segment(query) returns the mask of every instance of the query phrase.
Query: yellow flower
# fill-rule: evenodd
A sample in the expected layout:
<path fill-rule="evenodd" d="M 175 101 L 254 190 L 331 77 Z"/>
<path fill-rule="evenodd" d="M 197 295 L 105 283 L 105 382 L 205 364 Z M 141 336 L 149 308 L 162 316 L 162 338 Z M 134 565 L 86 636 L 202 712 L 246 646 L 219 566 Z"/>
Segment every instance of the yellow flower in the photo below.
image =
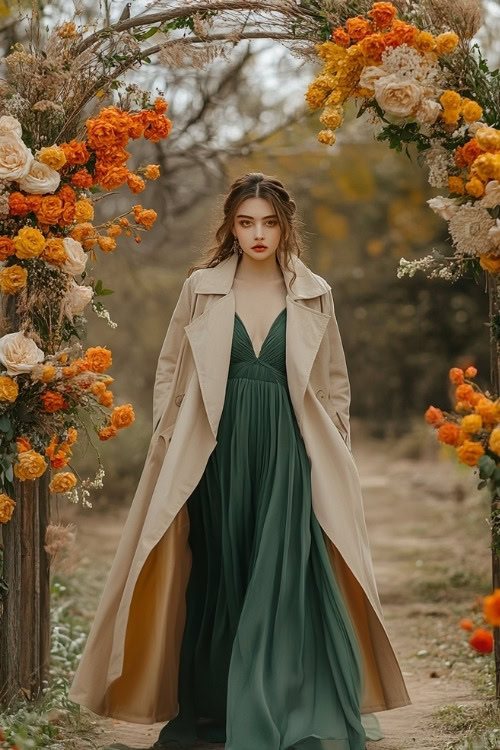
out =
<path fill-rule="evenodd" d="M 323 111 L 319 119 L 322 124 L 329 129 L 334 129 L 339 128 L 343 121 L 342 107 L 338 106 L 334 106 L 332 107 L 326 107 Z"/>
<path fill-rule="evenodd" d="M 108 227 L 107 232 L 108 237 L 112 237 L 113 238 L 121 235 L 123 230 L 119 224 L 115 224 L 113 223 Z"/>
<path fill-rule="evenodd" d="M 56 170 L 58 170 L 64 166 L 67 160 L 64 150 L 56 145 L 42 148 L 38 153 L 37 160 Z"/>
<path fill-rule="evenodd" d="M 317 139 L 320 143 L 328 145 L 333 145 L 336 139 L 335 132 L 334 134 L 333 130 L 327 129 L 328 130 L 323 130 L 318 133 Z"/>
<path fill-rule="evenodd" d="M 456 108 L 445 108 L 441 113 L 441 119 L 447 124 L 453 124 L 457 122 L 460 116 L 460 108 L 458 107 Z"/>
<path fill-rule="evenodd" d="M 456 109 L 460 107 L 462 99 L 459 93 L 453 90 L 445 90 L 441 95 L 439 100 L 442 105 L 445 109 Z"/>
<path fill-rule="evenodd" d="M 51 492 L 57 493 L 61 493 L 66 492 L 76 485 L 77 481 L 76 476 L 71 472 L 60 472 L 56 473 L 49 484 L 49 488 Z"/>
<path fill-rule="evenodd" d="M 97 240 L 100 248 L 104 252 L 113 252 L 116 248 L 116 241 L 113 237 L 107 236 L 99 236 Z"/>
<path fill-rule="evenodd" d="M 85 222 L 90 220 L 94 218 L 94 209 L 91 203 L 87 200 L 80 200 L 75 202 L 75 221 L 79 222 Z"/>
<path fill-rule="evenodd" d="M 33 480 L 43 475 L 46 470 L 48 465 L 43 456 L 39 453 L 32 449 L 18 454 L 18 462 L 14 463 L 14 473 L 17 478 L 23 481 L 27 479 Z"/>
<path fill-rule="evenodd" d="M 482 417 L 478 414 L 471 414 L 463 417 L 461 421 L 461 427 L 464 432 L 469 434 L 473 434 L 477 433 L 482 426 Z"/>
<path fill-rule="evenodd" d="M 491 432 L 489 439 L 488 447 L 495 453 L 500 456 L 500 427 L 495 427 Z"/>
<path fill-rule="evenodd" d="M 464 183 L 461 177 L 455 176 L 449 176 L 448 179 L 448 187 L 451 192 L 457 194 L 463 194 L 465 190 Z"/>
<path fill-rule="evenodd" d="M 13 265 L 0 269 L 0 289 L 2 293 L 9 294 L 15 294 L 26 285 L 28 273 L 26 269 L 18 265 Z"/>
<path fill-rule="evenodd" d="M 478 198 L 483 195 L 484 191 L 484 186 L 483 182 L 476 177 L 472 177 L 469 181 L 465 183 L 465 189 L 468 194 L 474 197 Z"/>
<path fill-rule="evenodd" d="M 484 448 L 480 442 L 472 441 L 466 439 L 457 449 L 457 454 L 460 461 L 470 466 L 475 466 L 478 460 L 484 453 Z"/>
<path fill-rule="evenodd" d="M 486 271 L 491 274 L 495 274 L 500 272 L 500 258 L 490 257 L 486 254 L 479 254 L 479 258 L 480 266 Z"/>
<path fill-rule="evenodd" d="M 422 31 L 417 34 L 413 43 L 413 46 L 421 52 L 431 52 L 435 50 L 436 46 L 436 40 L 432 34 L 428 32 Z"/>
<path fill-rule="evenodd" d="M 159 165 L 155 165 L 151 164 L 145 168 L 145 172 L 144 173 L 147 179 L 154 180 L 156 180 L 160 175 L 160 169 Z"/>
<path fill-rule="evenodd" d="M 437 54 L 444 54 L 452 52 L 455 48 L 458 43 L 459 39 L 457 34 L 453 32 L 444 32 L 446 33 L 439 34 L 436 38 L 436 50 Z"/>
<path fill-rule="evenodd" d="M 50 365 L 44 365 L 43 368 L 43 373 L 41 379 L 42 382 L 47 382 L 51 381 L 54 377 L 56 373 L 56 369 L 54 366 Z"/>
<path fill-rule="evenodd" d="M 43 252 L 45 244 L 45 237 L 37 228 L 23 227 L 13 239 L 16 257 L 23 259 L 37 257 Z"/>
<path fill-rule="evenodd" d="M 492 152 L 500 150 L 500 130 L 487 126 L 483 126 L 478 128 L 474 136 L 480 148 L 486 151 Z"/>
<path fill-rule="evenodd" d="M 471 166 L 471 173 L 476 176 L 485 181 L 494 178 L 500 166 L 500 160 L 499 155 L 491 153 L 486 153 L 477 157 Z"/>
<path fill-rule="evenodd" d="M 16 502 L 12 499 L 5 493 L 0 493 L 0 523 L 7 523 L 11 518 Z"/>
<path fill-rule="evenodd" d="M 470 123 L 475 122 L 480 119 L 483 113 L 483 109 L 477 102 L 473 101 L 467 101 L 462 107 L 462 114 L 465 120 Z"/>
<path fill-rule="evenodd" d="M 14 402 L 18 396 L 19 388 L 17 382 L 8 376 L 0 376 L 0 400 Z"/>

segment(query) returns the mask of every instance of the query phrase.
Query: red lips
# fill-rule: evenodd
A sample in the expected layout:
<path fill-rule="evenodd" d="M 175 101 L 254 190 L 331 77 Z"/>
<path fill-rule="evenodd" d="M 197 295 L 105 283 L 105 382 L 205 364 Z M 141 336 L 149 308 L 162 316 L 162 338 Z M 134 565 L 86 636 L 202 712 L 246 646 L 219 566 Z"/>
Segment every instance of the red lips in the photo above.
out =
<path fill-rule="evenodd" d="M 267 246 L 260 244 L 256 244 L 258 245 L 252 246 L 252 249 L 259 249 L 264 250 L 262 249 L 267 249 Z"/>

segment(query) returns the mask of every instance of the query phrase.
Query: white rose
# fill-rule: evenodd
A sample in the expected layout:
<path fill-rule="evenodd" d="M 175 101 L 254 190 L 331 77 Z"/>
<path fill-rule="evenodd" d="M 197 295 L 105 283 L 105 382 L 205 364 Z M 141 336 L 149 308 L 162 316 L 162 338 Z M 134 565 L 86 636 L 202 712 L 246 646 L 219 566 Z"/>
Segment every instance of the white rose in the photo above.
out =
<path fill-rule="evenodd" d="M 497 217 L 496 223 L 493 227 L 488 230 L 488 235 L 491 240 L 493 245 L 494 245 L 495 249 L 500 250 L 500 222 Z"/>
<path fill-rule="evenodd" d="M 34 159 L 31 164 L 29 173 L 19 181 L 19 188 L 31 194 L 41 194 L 52 193 L 58 188 L 60 181 L 60 176 L 58 172 L 49 166 Z"/>
<path fill-rule="evenodd" d="M 366 66 L 362 71 L 360 76 L 359 83 L 360 87 L 368 89 L 373 90 L 375 81 L 382 77 L 387 76 L 387 72 L 381 67 L 377 66 Z"/>
<path fill-rule="evenodd" d="M 92 299 L 94 292 L 92 287 L 78 284 L 73 278 L 70 287 L 64 296 L 62 304 L 65 314 L 73 321 L 73 315 L 81 315 L 85 307 Z"/>
<path fill-rule="evenodd" d="M 481 205 L 485 208 L 494 208 L 500 204 L 500 182 L 496 180 L 490 180 L 486 185 L 484 195 L 480 201 Z"/>
<path fill-rule="evenodd" d="M 434 124 L 442 109 L 441 105 L 437 102 L 430 99 L 423 99 L 415 113 L 415 119 L 422 124 Z"/>
<path fill-rule="evenodd" d="M 7 369 L 7 374 L 13 376 L 30 372 L 36 364 L 43 361 L 45 356 L 43 351 L 38 347 L 33 339 L 25 336 L 23 332 L 16 332 L 7 334 L 0 338 L 0 361 Z"/>
<path fill-rule="evenodd" d="M 4 115 L 0 117 L 0 136 L 7 135 L 13 133 L 21 139 L 22 137 L 22 127 L 20 123 L 16 118 L 9 115 Z"/>
<path fill-rule="evenodd" d="M 381 108 L 387 113 L 401 117 L 406 117 L 413 114 L 419 105 L 423 95 L 423 88 L 411 79 L 403 79 L 394 74 L 390 74 L 375 80 L 374 85 L 375 97 Z"/>
<path fill-rule="evenodd" d="M 88 257 L 82 247 L 81 243 L 67 236 L 63 241 L 64 248 L 67 254 L 67 258 L 64 264 L 60 268 L 67 273 L 74 275 L 81 274 L 85 269 Z"/>
<path fill-rule="evenodd" d="M 455 214 L 458 209 L 458 206 L 455 200 L 450 198 L 446 198 L 442 196 L 437 196 L 437 197 L 427 200 L 427 202 L 432 210 L 442 218 L 448 220 Z"/>
<path fill-rule="evenodd" d="M 12 133 L 0 136 L 0 180 L 19 180 L 28 173 L 33 160 L 33 156 L 31 152 L 17 135 Z"/>

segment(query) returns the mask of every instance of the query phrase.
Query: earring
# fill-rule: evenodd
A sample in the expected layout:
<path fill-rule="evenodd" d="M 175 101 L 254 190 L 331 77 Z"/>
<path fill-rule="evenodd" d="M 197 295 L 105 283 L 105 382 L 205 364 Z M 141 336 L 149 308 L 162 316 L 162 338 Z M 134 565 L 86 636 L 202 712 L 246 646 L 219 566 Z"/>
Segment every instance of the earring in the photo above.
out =
<path fill-rule="evenodd" d="M 232 247 L 232 251 L 233 253 L 237 252 L 240 256 L 241 255 L 243 251 L 236 236 L 235 235 Z"/>

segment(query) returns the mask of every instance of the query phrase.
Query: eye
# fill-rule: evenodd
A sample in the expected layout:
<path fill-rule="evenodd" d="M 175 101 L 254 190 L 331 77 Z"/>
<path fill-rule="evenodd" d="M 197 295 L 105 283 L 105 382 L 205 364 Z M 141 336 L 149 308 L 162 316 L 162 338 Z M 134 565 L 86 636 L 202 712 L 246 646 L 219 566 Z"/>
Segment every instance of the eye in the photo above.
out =
<path fill-rule="evenodd" d="M 268 220 L 270 221 L 266 222 L 272 226 L 275 226 L 277 224 L 277 220 Z"/>
<path fill-rule="evenodd" d="M 251 223 L 249 220 L 244 219 L 239 221 L 240 225 L 245 226 Z"/>

